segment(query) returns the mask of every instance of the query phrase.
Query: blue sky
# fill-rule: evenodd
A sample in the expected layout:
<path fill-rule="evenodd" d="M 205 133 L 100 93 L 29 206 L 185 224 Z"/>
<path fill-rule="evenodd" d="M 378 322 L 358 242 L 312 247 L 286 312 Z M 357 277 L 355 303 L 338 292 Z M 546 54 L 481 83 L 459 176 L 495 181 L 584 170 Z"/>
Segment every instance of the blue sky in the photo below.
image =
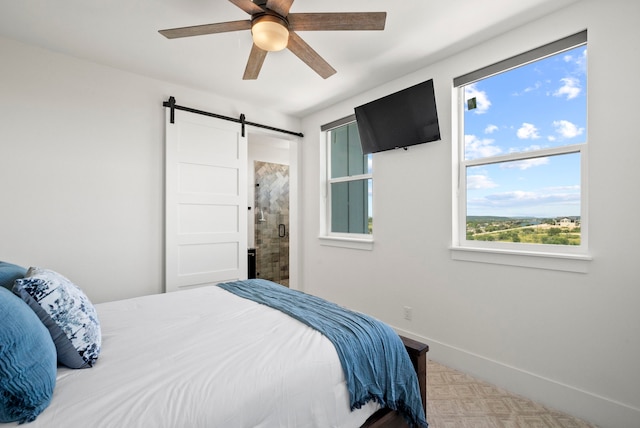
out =
<path fill-rule="evenodd" d="M 479 81 L 465 87 L 465 107 L 467 99 L 476 98 L 477 108 L 464 112 L 465 159 L 469 160 L 582 143 L 587 142 L 586 85 L 587 49 L 585 45 Z M 545 217 L 580 216 L 580 154 L 567 154 L 506 163 L 471 167 L 467 171 L 467 215 L 526 216 Z"/>

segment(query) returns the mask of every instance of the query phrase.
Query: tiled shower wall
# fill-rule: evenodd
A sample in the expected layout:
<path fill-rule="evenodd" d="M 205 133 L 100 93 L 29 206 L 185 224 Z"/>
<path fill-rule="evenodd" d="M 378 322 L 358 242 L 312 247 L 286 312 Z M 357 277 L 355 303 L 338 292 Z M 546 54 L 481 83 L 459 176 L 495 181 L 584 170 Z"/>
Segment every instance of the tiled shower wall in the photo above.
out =
<path fill-rule="evenodd" d="M 289 166 L 269 162 L 255 161 L 255 231 L 256 253 L 256 274 L 258 278 L 267 279 L 288 286 L 289 282 Z"/>

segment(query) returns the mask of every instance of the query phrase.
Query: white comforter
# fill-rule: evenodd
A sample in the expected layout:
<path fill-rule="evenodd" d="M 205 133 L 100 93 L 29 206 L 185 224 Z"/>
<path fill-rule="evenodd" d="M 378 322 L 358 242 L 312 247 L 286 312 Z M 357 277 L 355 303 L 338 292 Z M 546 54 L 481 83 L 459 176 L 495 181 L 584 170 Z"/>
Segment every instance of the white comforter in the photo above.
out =
<path fill-rule="evenodd" d="M 106 303 L 96 305 L 103 333 L 101 357 L 93 368 L 77 370 L 59 368 L 56 387 L 51 405 L 28 427 L 111 427 L 173 427 L 177 428 L 204 427 L 358 427 L 379 408 L 374 402 L 352 413 L 349 409 L 348 394 L 341 366 L 333 345 L 321 334 L 278 311 L 238 297 L 215 286 Z"/>

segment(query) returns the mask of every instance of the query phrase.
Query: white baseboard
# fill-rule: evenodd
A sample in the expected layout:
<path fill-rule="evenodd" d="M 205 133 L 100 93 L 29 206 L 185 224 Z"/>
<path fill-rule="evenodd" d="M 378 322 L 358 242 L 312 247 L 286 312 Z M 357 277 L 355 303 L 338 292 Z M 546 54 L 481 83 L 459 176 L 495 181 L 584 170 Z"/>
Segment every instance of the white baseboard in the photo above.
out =
<path fill-rule="evenodd" d="M 393 327 L 400 335 L 420 341 L 429 345 L 428 359 L 441 363 L 454 369 L 462 371 L 480 379 L 549 407 L 574 416 L 604 428 L 627 428 L 640 426 L 640 409 L 612 400 L 608 398 L 519 369 L 435 340 L 427 338 L 405 330 Z"/>

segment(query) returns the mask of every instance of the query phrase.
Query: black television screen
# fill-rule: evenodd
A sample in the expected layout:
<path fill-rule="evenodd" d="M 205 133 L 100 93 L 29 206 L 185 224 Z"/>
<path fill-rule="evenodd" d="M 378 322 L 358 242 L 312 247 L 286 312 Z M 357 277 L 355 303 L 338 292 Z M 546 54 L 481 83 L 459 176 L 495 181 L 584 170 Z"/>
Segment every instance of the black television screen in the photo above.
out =
<path fill-rule="evenodd" d="M 440 140 L 440 135 L 433 83 L 433 79 L 424 82 L 355 108 L 355 114 L 360 137 L 363 154 L 373 153 Z"/>

